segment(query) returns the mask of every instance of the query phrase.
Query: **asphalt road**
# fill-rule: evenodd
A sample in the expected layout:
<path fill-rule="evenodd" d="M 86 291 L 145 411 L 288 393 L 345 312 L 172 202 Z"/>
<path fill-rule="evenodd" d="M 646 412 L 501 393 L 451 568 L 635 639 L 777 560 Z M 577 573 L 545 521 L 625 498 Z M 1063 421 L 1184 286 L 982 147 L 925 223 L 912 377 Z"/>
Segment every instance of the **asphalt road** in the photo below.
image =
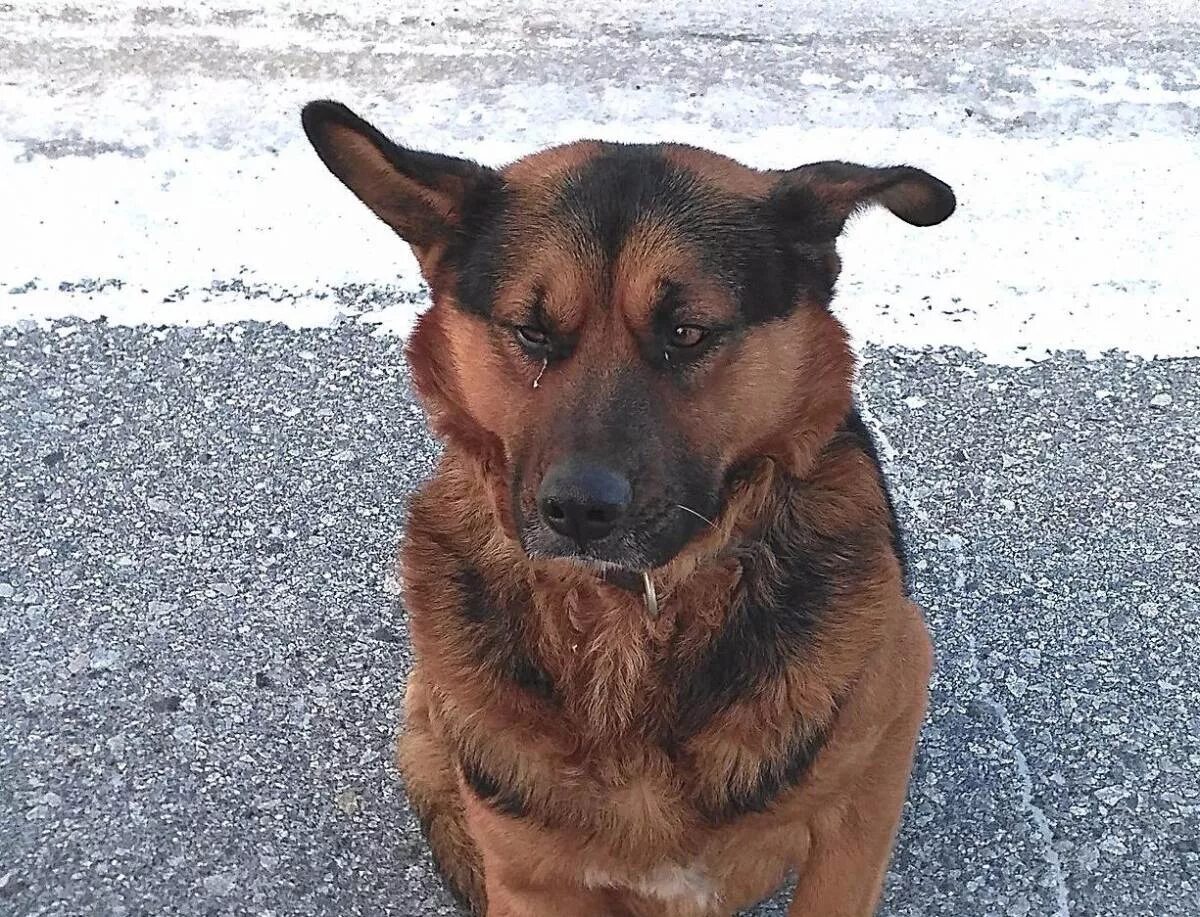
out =
<path fill-rule="evenodd" d="M 24 915 L 243 914 L 268 915 L 453 915 L 434 877 L 389 756 L 409 654 L 405 617 L 387 575 L 409 496 L 436 456 L 410 394 L 397 341 L 350 322 L 311 332 L 250 323 L 227 329 L 135 329 L 75 323 L 0 329 L 0 914 Z M 1200 362 L 1063 356 L 1022 369 L 986 365 L 961 352 L 867 349 L 863 396 L 885 448 L 915 560 L 916 596 L 927 610 L 938 651 L 937 680 L 883 912 L 888 917 L 1183 917 L 1200 911 L 1200 546 Z"/>

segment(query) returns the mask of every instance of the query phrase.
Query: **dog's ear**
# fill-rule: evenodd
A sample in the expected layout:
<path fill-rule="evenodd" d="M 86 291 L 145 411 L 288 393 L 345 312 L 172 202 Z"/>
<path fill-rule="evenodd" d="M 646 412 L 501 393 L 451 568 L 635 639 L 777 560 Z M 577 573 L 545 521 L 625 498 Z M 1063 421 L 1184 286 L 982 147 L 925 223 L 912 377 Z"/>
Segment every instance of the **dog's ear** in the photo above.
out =
<path fill-rule="evenodd" d="M 462 229 L 465 212 L 482 190 L 500 183 L 496 172 L 468 160 L 400 147 L 344 105 L 324 100 L 307 103 L 302 110 L 302 122 L 306 135 L 329 170 L 369 208 L 413 248 L 424 268 L 431 253 L 441 249 Z"/>
<path fill-rule="evenodd" d="M 805 242 L 830 242 L 840 234 L 850 216 L 857 211 L 873 205 L 882 205 L 899 218 L 915 226 L 932 226 L 944 221 L 955 211 L 956 197 L 948 185 L 925 171 L 907 166 L 877 168 L 837 161 L 826 161 L 806 165 L 781 173 L 772 198 L 779 215 Z"/>

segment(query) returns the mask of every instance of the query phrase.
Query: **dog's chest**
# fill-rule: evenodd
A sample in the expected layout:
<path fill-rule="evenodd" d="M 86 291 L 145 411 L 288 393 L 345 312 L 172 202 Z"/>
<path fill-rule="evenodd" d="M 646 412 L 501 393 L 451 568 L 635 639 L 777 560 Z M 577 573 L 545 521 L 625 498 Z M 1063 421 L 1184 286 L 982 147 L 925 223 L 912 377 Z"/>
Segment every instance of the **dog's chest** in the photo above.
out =
<path fill-rule="evenodd" d="M 668 904 L 680 905 L 687 909 L 702 912 L 706 911 L 719 901 L 720 896 L 714 881 L 700 864 L 681 865 L 672 863 L 664 863 L 644 872 L 611 871 L 595 867 L 585 868 L 583 879 L 585 886 L 592 888 L 608 888 L 632 891 L 639 895 Z"/>

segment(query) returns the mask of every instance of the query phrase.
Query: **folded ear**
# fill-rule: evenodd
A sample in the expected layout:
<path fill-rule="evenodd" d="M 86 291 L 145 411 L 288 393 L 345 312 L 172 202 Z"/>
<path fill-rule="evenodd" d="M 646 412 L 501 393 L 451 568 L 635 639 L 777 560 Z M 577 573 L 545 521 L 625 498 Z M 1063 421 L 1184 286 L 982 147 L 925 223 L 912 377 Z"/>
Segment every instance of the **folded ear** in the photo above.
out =
<path fill-rule="evenodd" d="M 341 103 L 321 100 L 308 103 L 302 110 L 302 123 L 307 136 L 328 169 L 399 236 L 412 245 L 422 266 L 432 250 L 446 243 L 462 228 L 464 214 L 471 200 L 483 187 L 498 184 L 497 173 L 468 160 L 399 147 Z"/>
<path fill-rule="evenodd" d="M 836 160 L 809 164 L 783 173 L 775 193 L 785 216 L 809 224 L 813 232 L 813 241 L 831 240 L 841 232 L 847 220 L 855 212 L 871 205 L 882 205 L 898 217 L 914 226 L 930 226 L 942 222 L 954 212 L 956 205 L 955 195 L 948 185 L 925 171 L 907 166 L 875 168 Z"/>

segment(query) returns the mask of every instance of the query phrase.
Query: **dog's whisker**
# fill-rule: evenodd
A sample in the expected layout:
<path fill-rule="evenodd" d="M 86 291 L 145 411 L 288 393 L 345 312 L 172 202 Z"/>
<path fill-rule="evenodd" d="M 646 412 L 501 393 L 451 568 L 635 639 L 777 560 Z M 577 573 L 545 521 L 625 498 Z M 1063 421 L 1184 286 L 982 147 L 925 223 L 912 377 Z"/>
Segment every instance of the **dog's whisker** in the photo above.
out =
<path fill-rule="evenodd" d="M 685 511 L 705 522 L 714 530 L 719 532 L 720 530 L 713 520 L 712 520 L 695 510 L 682 504 L 676 504 L 677 508 Z"/>

